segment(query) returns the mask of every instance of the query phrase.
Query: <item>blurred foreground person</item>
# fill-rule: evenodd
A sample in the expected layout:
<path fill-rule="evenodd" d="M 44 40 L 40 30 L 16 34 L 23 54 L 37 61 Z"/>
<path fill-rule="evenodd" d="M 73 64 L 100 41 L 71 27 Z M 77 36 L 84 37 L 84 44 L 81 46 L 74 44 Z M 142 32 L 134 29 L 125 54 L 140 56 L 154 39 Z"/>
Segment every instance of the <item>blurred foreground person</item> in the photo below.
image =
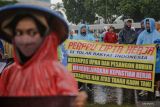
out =
<path fill-rule="evenodd" d="M 78 96 L 76 101 L 76 105 L 80 107 L 84 106 L 85 99 L 88 97 L 83 93 L 78 93 L 78 89 L 77 84 L 71 73 L 67 72 L 63 66 L 58 62 L 57 49 L 58 45 L 62 43 L 68 36 L 68 27 L 65 21 L 56 14 L 55 12 L 48 9 L 37 6 L 29 5 L 13 5 L 11 6 L 7 6 L 0 8 L 0 16 L 1 20 L 0 25 L 1 28 L 0 33 L 2 35 L 2 39 L 6 40 L 14 45 L 14 58 L 15 62 L 9 66 L 3 71 L 0 79 L 1 83 L 0 95 L 3 96 L 48 96 L 59 95 Z"/>

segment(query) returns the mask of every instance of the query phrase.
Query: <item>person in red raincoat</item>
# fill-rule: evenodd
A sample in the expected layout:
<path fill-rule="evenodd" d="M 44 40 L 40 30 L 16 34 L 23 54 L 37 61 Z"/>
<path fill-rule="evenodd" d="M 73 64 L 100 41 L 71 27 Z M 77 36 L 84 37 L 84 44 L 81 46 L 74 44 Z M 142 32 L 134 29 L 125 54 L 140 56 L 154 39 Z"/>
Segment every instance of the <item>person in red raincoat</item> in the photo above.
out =
<path fill-rule="evenodd" d="M 14 45 L 14 58 L 15 62 L 11 65 L 6 68 L 2 73 L 0 80 L 1 84 L 0 85 L 0 95 L 3 96 L 42 96 L 61 95 L 78 96 L 77 101 L 84 101 L 77 103 L 82 103 L 85 101 L 86 97 L 84 93 L 80 95 L 78 91 L 77 83 L 73 76 L 68 72 L 65 69 L 58 61 L 57 53 L 57 49 L 58 45 L 62 43 L 68 36 L 68 27 L 65 21 L 53 11 L 38 6 L 24 5 L 14 5 L 12 6 L 2 7 L 0 10 L 0 14 L 1 20 L 0 24 L 1 28 L 0 33 L 4 35 L 3 39 L 10 42 Z"/>
<path fill-rule="evenodd" d="M 117 43 L 118 42 L 118 38 L 115 32 L 114 33 L 115 28 L 113 26 L 109 26 L 108 30 L 109 31 L 105 33 L 104 40 L 105 43 Z"/>

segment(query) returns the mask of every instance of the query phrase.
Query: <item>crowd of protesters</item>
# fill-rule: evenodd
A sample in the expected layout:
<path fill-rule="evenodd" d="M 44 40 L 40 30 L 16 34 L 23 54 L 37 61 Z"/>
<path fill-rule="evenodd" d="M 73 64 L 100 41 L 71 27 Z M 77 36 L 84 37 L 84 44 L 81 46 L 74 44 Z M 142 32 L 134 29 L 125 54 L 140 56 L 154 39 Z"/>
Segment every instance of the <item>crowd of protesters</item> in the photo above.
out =
<path fill-rule="evenodd" d="M 152 18 L 147 18 L 143 20 L 142 20 L 140 24 L 141 28 L 138 29 L 134 29 L 132 25 L 132 20 L 128 19 L 127 18 L 124 22 L 124 27 L 118 32 L 115 31 L 115 27 L 111 25 L 104 28 L 108 28 L 101 31 L 97 31 L 91 28 L 86 24 L 80 24 L 79 26 L 78 33 L 75 33 L 78 31 L 70 30 L 70 35 L 68 39 L 75 40 L 83 40 L 99 42 L 119 44 L 133 44 L 137 45 L 146 44 L 157 44 L 157 53 L 156 60 L 155 79 L 155 86 L 157 86 L 155 90 L 156 94 L 151 92 L 137 90 L 127 89 L 115 88 L 116 91 L 117 89 L 117 99 L 118 99 L 117 103 L 121 104 L 122 103 L 135 103 L 135 98 L 134 100 L 135 94 L 136 92 L 138 97 L 137 101 L 138 100 L 154 100 L 155 98 L 160 96 L 159 92 L 160 90 L 159 86 L 160 74 L 160 52 L 158 43 L 159 45 L 160 43 L 160 33 L 158 32 L 160 27 L 159 23 L 156 23 L 154 19 Z M 95 103 L 99 103 L 103 104 L 106 103 L 106 97 L 107 91 L 106 91 L 109 87 L 98 85 L 91 85 L 87 86 L 93 91 L 92 99 Z"/>
<path fill-rule="evenodd" d="M 154 19 L 152 18 L 147 18 L 143 20 L 142 20 L 140 29 L 136 30 L 132 28 L 132 20 L 129 19 L 124 21 L 124 27 L 119 32 L 115 32 L 115 27 L 111 25 L 106 27 L 108 28 L 102 31 L 97 31 L 92 28 L 86 24 L 83 24 L 83 23 L 79 25 L 78 31 L 71 29 L 70 30 L 69 34 L 68 39 L 73 40 L 82 40 L 98 42 L 110 43 L 119 44 L 133 44 L 137 45 L 148 44 L 157 44 L 157 52 L 156 61 L 155 78 L 156 88 L 155 90 L 156 94 L 155 94 L 151 92 L 141 91 L 137 91 L 138 96 L 142 96 L 146 95 L 145 98 L 139 98 L 142 100 L 153 100 L 156 96 L 160 97 L 159 91 L 160 91 L 159 81 L 160 79 L 160 32 L 159 34 L 160 29 L 160 25 L 156 23 Z M 107 88 L 111 88 L 110 87 L 99 85 L 95 85 L 89 84 L 79 83 L 79 89 L 87 91 L 90 95 L 89 96 L 93 94 L 93 98 L 91 98 L 94 102 L 103 104 L 106 103 L 107 92 Z M 117 92 L 118 99 L 122 99 L 123 96 L 124 100 L 116 103 L 126 102 L 129 101 L 129 103 L 134 102 L 133 99 L 135 91 L 136 90 L 127 89 L 115 88 L 116 91 L 117 89 L 119 93 L 121 93 L 119 96 Z M 1 62 L 5 57 L 5 50 L 2 42 L 0 40 L 0 58 Z M 67 66 L 67 53 L 64 53 L 62 59 L 65 60 L 63 64 L 63 65 Z M 20 63 L 25 63 L 32 58 L 28 57 L 21 61 Z M 62 47 L 63 52 L 65 52 L 63 44 L 62 43 L 61 49 Z M 124 96 L 128 96 L 126 95 L 130 94 L 128 98 L 124 98 Z M 19 50 L 18 51 L 19 54 L 22 54 Z M 16 35 L 20 34 L 19 33 L 16 32 Z M 22 55 L 20 55 L 20 57 L 25 57 Z M 19 20 L 20 22 L 23 18 Z M 56 45 L 57 46 L 58 42 Z M 92 91 L 94 92 L 89 92 Z"/>

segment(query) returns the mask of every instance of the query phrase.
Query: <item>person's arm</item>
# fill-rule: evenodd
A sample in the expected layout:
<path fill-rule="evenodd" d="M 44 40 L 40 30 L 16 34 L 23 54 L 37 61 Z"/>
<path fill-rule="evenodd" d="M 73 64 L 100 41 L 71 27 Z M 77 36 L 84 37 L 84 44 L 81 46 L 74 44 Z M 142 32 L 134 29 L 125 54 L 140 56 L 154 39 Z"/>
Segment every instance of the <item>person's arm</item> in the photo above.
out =
<path fill-rule="evenodd" d="M 119 44 L 123 44 L 124 40 L 123 42 L 123 31 L 121 30 L 118 36 L 118 42 Z"/>
<path fill-rule="evenodd" d="M 115 40 L 114 43 L 117 43 L 118 41 L 118 37 L 116 33 L 114 35 Z"/>
<path fill-rule="evenodd" d="M 137 40 L 136 43 L 137 45 L 142 44 L 143 44 L 143 36 L 141 32 L 140 35 L 139 35 Z"/>
<path fill-rule="evenodd" d="M 67 71 L 66 71 L 64 67 L 62 67 L 59 69 L 62 71 L 58 72 L 56 79 L 57 88 L 58 94 L 58 95 L 62 95 L 77 96 L 78 94 L 78 87 L 77 83 L 75 79 L 71 73 Z M 60 67 L 58 64 L 57 63 L 57 67 Z"/>
<path fill-rule="evenodd" d="M 73 107 L 84 107 L 87 100 L 87 96 L 88 97 L 86 93 L 87 92 L 83 92 L 85 91 L 78 92 L 78 88 L 77 83 L 75 79 L 71 73 L 70 72 L 66 72 L 66 71 L 63 66 L 57 64 L 57 67 L 62 71 L 58 72 L 58 76 L 56 80 L 57 84 L 57 88 L 59 95 L 75 96 L 76 96 L 75 102 L 73 102 L 75 106 Z"/>
<path fill-rule="evenodd" d="M 107 42 L 107 33 L 105 33 L 103 40 L 106 44 Z"/>
<path fill-rule="evenodd" d="M 4 87 L 1 77 L 1 74 L 0 77 L 0 96 L 2 96 L 3 95 Z"/>
<path fill-rule="evenodd" d="M 80 91 L 77 96 L 75 100 L 75 101 L 74 105 L 75 103 L 74 107 L 85 107 L 86 102 L 88 97 L 86 92 L 84 91 Z"/>
<path fill-rule="evenodd" d="M 89 36 L 89 41 L 95 41 L 95 38 L 93 34 L 89 34 L 86 36 Z"/>

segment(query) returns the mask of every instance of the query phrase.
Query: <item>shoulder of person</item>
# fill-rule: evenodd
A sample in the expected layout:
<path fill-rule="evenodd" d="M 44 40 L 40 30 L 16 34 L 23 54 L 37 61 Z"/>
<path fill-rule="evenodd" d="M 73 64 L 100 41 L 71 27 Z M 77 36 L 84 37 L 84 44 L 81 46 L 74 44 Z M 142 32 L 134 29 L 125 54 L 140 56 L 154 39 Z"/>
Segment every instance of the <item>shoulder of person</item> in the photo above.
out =
<path fill-rule="evenodd" d="M 140 38 L 144 37 L 145 39 L 146 33 L 145 35 L 146 31 L 142 31 L 139 35 L 138 37 Z"/>
<path fill-rule="evenodd" d="M 6 64 L 3 70 L 0 74 L 5 75 L 3 76 L 10 74 L 12 71 L 13 73 L 16 68 L 17 70 L 16 65 L 17 64 L 13 63 L 8 65 Z"/>

